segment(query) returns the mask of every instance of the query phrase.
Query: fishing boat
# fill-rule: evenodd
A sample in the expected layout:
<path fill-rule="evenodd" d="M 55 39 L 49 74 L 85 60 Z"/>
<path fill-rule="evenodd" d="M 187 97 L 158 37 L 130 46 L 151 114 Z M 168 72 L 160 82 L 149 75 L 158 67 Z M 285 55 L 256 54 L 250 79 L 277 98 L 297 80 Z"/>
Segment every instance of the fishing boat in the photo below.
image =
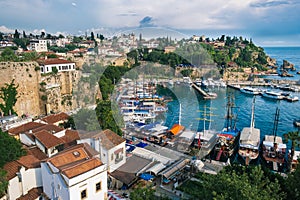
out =
<path fill-rule="evenodd" d="M 240 157 L 244 160 L 246 165 L 249 165 L 251 161 L 254 162 L 258 160 L 260 143 L 260 129 L 255 128 L 254 125 L 254 109 L 255 99 L 254 97 L 252 105 L 251 120 L 250 127 L 246 127 L 242 129 L 239 142 L 239 148 L 238 153 Z"/>
<path fill-rule="evenodd" d="M 264 139 L 262 143 L 262 157 L 266 166 L 273 171 L 284 172 L 287 162 L 286 157 L 286 153 L 287 145 L 283 143 L 282 138 L 283 137 L 277 136 L 277 130 L 279 118 L 279 109 L 277 108 L 276 110 L 274 123 L 273 134 L 274 135 L 265 135 Z"/>
<path fill-rule="evenodd" d="M 244 87 L 240 88 L 240 91 L 244 93 L 253 95 L 257 95 L 261 93 L 261 90 L 257 88 L 249 87 Z"/>
<path fill-rule="evenodd" d="M 264 97 L 273 99 L 277 100 L 281 100 L 285 97 L 279 92 L 271 91 L 272 90 L 268 90 L 262 93 L 263 98 Z"/>
<path fill-rule="evenodd" d="M 211 158 L 218 161 L 227 162 L 228 158 L 230 158 L 233 154 L 235 150 L 237 150 L 238 145 L 238 141 L 240 134 L 240 130 L 236 128 L 236 116 L 233 112 L 234 105 L 233 98 L 232 96 L 228 96 L 227 99 L 227 112 L 225 118 L 226 119 L 224 128 L 223 129 L 218 135 L 218 140 L 215 146 L 213 151 L 211 153 Z"/>

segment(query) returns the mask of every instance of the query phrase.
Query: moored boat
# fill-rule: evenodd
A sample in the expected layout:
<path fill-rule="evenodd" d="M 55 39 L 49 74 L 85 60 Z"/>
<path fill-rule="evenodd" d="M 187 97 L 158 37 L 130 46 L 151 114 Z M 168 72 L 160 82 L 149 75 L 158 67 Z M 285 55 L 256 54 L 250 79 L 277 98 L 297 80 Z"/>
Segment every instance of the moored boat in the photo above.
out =
<path fill-rule="evenodd" d="M 273 99 L 277 100 L 281 100 L 285 97 L 279 92 L 271 91 L 272 90 L 268 90 L 262 93 L 263 98 L 264 97 Z"/>
<path fill-rule="evenodd" d="M 254 111 L 255 97 L 252 104 L 251 122 L 250 127 L 246 127 L 242 129 L 239 142 L 239 148 L 238 153 L 240 157 L 242 157 L 245 162 L 246 165 L 249 165 L 252 160 L 253 162 L 258 159 L 259 154 L 260 140 L 260 129 L 255 128 L 254 125 Z"/>
<path fill-rule="evenodd" d="M 228 96 L 227 107 L 226 119 L 224 128 L 223 129 L 218 135 L 218 140 L 215 146 L 213 151 L 211 153 L 211 158 L 215 160 L 220 161 L 227 162 L 228 158 L 232 156 L 238 145 L 238 141 L 240 134 L 240 130 L 236 128 L 236 116 L 233 112 L 234 105 L 232 96 Z"/>
<path fill-rule="evenodd" d="M 262 143 L 262 157 L 264 161 L 266 166 L 270 169 L 274 171 L 283 172 L 286 168 L 287 161 L 286 158 L 286 152 L 287 146 L 283 142 L 282 137 L 278 136 L 277 135 L 277 129 L 279 118 L 279 110 L 277 107 L 276 111 L 275 118 L 274 122 L 273 135 L 265 135 L 264 139 Z"/>
<path fill-rule="evenodd" d="M 253 95 L 257 95 L 261 93 L 261 90 L 257 88 L 249 87 L 244 87 L 240 88 L 240 91 L 244 93 Z"/>

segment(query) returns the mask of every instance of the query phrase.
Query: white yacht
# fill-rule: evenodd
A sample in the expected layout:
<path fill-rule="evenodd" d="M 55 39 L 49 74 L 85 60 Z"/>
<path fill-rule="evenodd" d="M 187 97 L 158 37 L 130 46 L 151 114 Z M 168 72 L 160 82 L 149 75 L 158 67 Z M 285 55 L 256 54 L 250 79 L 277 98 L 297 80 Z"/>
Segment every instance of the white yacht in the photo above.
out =
<path fill-rule="evenodd" d="M 247 94 L 256 95 L 260 94 L 261 90 L 260 92 L 260 89 L 251 87 L 244 87 L 240 88 L 240 91 Z"/>
<path fill-rule="evenodd" d="M 263 98 L 264 97 L 273 99 L 277 100 L 281 100 L 285 97 L 279 92 L 277 92 L 268 90 L 262 93 Z"/>

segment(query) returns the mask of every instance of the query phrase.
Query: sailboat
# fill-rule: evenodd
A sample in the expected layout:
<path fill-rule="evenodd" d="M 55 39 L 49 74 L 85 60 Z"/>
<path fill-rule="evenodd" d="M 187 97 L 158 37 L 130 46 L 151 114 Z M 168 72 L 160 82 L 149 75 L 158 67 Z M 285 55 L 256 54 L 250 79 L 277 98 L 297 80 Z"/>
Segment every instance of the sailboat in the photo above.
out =
<path fill-rule="evenodd" d="M 203 116 L 202 118 L 198 118 L 198 120 L 203 120 L 203 131 L 197 133 L 195 137 L 195 140 L 196 144 L 200 150 L 199 151 L 197 155 L 198 158 L 201 159 L 210 154 L 218 139 L 218 136 L 216 131 L 211 129 L 210 127 L 211 123 L 209 123 L 209 127 L 206 131 L 206 123 L 204 122 L 209 121 L 209 122 L 213 121 L 211 119 L 212 113 L 209 111 L 207 111 L 207 107 L 205 105 L 204 107 Z M 210 117 L 208 120 L 207 116 L 211 116 Z"/>
<path fill-rule="evenodd" d="M 255 126 L 254 120 L 255 96 L 253 99 L 251 117 L 251 122 L 250 127 L 244 127 L 242 131 L 240 136 L 238 153 L 240 157 L 242 157 L 245 162 L 246 165 L 249 165 L 251 161 L 253 162 L 257 160 L 259 155 L 260 139 L 260 129 L 255 128 L 254 126 Z"/>
<path fill-rule="evenodd" d="M 234 105 L 233 98 L 230 94 L 227 98 L 227 107 L 226 105 L 227 110 L 226 117 L 225 126 L 222 131 L 218 134 L 218 140 L 214 148 L 214 151 L 211 152 L 211 158 L 218 161 L 222 161 L 227 162 L 228 158 L 232 156 L 235 150 L 237 150 L 238 145 L 238 141 L 240 134 L 240 130 L 236 128 L 236 115 L 234 115 L 233 111 Z"/>
<path fill-rule="evenodd" d="M 277 130 L 279 118 L 279 109 L 277 108 L 276 110 L 274 124 L 273 130 L 273 134 L 271 135 L 265 135 L 264 139 L 262 143 L 262 157 L 266 166 L 270 169 L 274 171 L 283 172 L 285 168 L 287 163 L 286 156 L 286 144 L 283 144 L 283 142 L 282 137 L 278 136 L 277 135 Z"/>

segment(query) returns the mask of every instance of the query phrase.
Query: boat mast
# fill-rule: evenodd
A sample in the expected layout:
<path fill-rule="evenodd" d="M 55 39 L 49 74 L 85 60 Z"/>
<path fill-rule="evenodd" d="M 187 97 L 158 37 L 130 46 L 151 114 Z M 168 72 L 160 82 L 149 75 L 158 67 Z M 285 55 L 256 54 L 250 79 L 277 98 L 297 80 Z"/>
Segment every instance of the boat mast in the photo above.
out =
<path fill-rule="evenodd" d="M 274 144 L 276 141 L 277 131 L 279 119 L 279 112 L 280 110 L 277 106 L 276 110 L 274 123 L 273 130 L 274 140 Z"/>
<path fill-rule="evenodd" d="M 253 127 L 254 129 L 255 123 L 254 116 L 255 102 L 255 97 L 254 95 L 252 106 L 251 121 L 251 125 L 250 123 L 251 131 Z"/>
<path fill-rule="evenodd" d="M 181 125 L 181 103 L 179 103 L 179 125 Z"/>

